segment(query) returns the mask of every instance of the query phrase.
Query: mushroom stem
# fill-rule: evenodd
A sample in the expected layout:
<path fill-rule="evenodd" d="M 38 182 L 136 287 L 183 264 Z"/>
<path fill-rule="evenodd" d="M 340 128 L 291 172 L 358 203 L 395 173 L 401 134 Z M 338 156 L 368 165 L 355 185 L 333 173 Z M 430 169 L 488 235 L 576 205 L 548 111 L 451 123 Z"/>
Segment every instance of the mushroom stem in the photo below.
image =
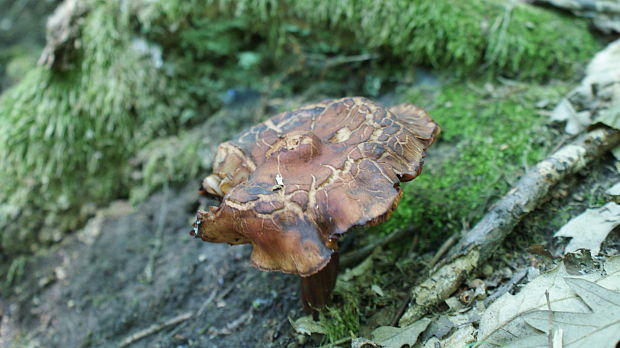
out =
<path fill-rule="evenodd" d="M 313 319 L 318 320 L 318 312 L 317 310 L 325 306 L 329 301 L 331 293 L 335 286 L 339 267 L 339 255 L 337 251 L 331 255 L 331 258 L 327 265 L 317 273 L 307 277 L 301 277 L 301 299 L 304 307 L 304 311 L 308 314 L 313 314 Z"/>

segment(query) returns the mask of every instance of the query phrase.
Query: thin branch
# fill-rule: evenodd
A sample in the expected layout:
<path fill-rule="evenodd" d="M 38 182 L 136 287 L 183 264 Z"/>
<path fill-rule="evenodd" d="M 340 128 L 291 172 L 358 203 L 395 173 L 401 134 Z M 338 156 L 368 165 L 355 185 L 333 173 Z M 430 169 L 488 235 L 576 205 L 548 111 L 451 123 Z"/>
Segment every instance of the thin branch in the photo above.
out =
<path fill-rule="evenodd" d="M 488 306 L 501 296 L 508 292 L 518 283 L 529 274 L 530 268 L 525 268 L 519 272 L 515 273 L 508 282 L 499 287 L 493 294 L 486 298 L 483 302 L 485 306 Z"/>
<path fill-rule="evenodd" d="M 411 233 L 412 233 L 413 229 L 397 229 L 388 235 L 371 243 L 360 249 L 343 255 L 340 260 L 340 267 L 349 267 L 362 260 L 369 256 L 377 247 L 380 247 L 395 241 L 399 240 L 404 237 Z"/>
<path fill-rule="evenodd" d="M 330 344 L 320 346 L 319 348 L 331 348 L 336 347 L 341 344 L 345 343 L 352 340 L 354 338 L 350 337 L 347 337 L 340 339 L 332 343 L 328 343 Z"/>
<path fill-rule="evenodd" d="M 167 320 L 160 324 L 154 324 L 147 328 L 139 331 L 133 334 L 126 338 L 120 343 L 119 347 L 125 347 L 135 342 L 144 338 L 160 331 L 168 327 L 176 325 L 193 317 L 193 312 L 187 312 Z"/>

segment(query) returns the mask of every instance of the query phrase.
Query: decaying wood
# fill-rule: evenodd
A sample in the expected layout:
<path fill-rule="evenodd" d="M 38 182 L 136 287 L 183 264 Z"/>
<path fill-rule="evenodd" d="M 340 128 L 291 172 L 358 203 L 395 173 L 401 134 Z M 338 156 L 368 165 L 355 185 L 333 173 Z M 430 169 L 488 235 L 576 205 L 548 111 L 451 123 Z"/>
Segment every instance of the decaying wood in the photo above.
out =
<path fill-rule="evenodd" d="M 490 257 L 492 253 L 519 222 L 542 202 L 551 187 L 568 176 L 584 168 L 593 160 L 620 143 L 620 132 L 607 128 L 597 128 L 581 136 L 571 143 L 564 146 L 528 171 L 508 193 L 496 203 L 477 225 L 465 234 L 451 250 L 448 257 L 432 271 L 428 277 L 413 289 L 410 307 L 399 321 L 401 326 L 408 325 L 427 313 L 430 308 L 444 300 L 455 291 L 468 274 Z"/>

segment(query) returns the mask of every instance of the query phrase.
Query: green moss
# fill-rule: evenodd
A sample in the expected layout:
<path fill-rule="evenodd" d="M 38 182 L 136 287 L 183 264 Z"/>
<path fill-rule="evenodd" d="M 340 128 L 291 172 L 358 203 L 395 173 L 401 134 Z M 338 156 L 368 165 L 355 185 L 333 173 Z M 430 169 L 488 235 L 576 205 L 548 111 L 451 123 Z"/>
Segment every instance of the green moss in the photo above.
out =
<path fill-rule="evenodd" d="M 336 37 L 353 37 L 348 41 L 363 43 L 364 48 L 373 51 L 387 51 L 406 64 L 423 64 L 438 68 L 448 68 L 461 73 L 483 71 L 537 79 L 571 73 L 575 63 L 589 58 L 600 46 L 588 31 L 586 22 L 516 1 L 480 0 L 463 2 L 446 0 L 426 1 L 394 0 L 378 2 L 371 0 L 322 1 L 316 0 L 284 1 L 243 0 L 234 2 L 221 0 L 212 2 L 220 5 L 220 10 L 225 13 L 254 18 L 257 30 L 265 30 L 264 23 L 277 23 L 284 18 L 293 18 L 311 30 L 323 31 L 326 27 L 339 33 Z"/>
<path fill-rule="evenodd" d="M 359 331 L 360 325 L 360 315 L 358 307 L 359 305 L 353 295 L 348 295 L 339 307 L 329 307 L 324 311 L 320 313 L 320 321 L 322 326 L 326 329 L 326 333 L 324 339 L 327 343 L 334 343 L 346 337 L 355 337 Z"/>
<path fill-rule="evenodd" d="M 26 75 L 31 70 L 36 66 L 37 59 L 39 52 L 39 48 L 32 45 L 16 45 L 0 50 L 0 92 L 5 89 L 16 83 Z"/>
<path fill-rule="evenodd" d="M 139 151 L 135 159 L 143 165 L 139 171 L 140 178 L 135 178 L 138 184 L 132 186 L 130 196 L 132 201 L 137 202 L 141 201 L 156 189 L 163 187 L 167 184 L 177 184 L 182 183 L 190 178 L 194 178 L 198 176 L 200 170 L 203 169 L 199 154 L 199 147 L 204 145 L 200 136 L 197 132 L 184 132 L 179 135 L 155 140 Z"/>
<path fill-rule="evenodd" d="M 481 217 L 491 203 L 507 192 L 509 188 L 524 172 L 527 167 L 542 159 L 549 152 L 551 134 L 544 126 L 548 119 L 535 108 L 536 102 L 546 99 L 556 102 L 569 87 L 565 84 L 540 86 L 527 84 L 510 87 L 499 87 L 481 83 L 458 83 L 445 86 L 434 96 L 415 90 L 411 91 L 407 100 L 426 106 L 429 112 L 442 128 L 440 140 L 431 148 L 422 175 L 404 186 L 405 194 L 390 220 L 378 228 L 385 231 L 412 226 L 422 235 L 423 248 L 461 229 L 464 224 L 471 226 Z"/>
<path fill-rule="evenodd" d="M 127 161 L 134 150 L 152 138 L 178 129 L 178 117 L 193 101 L 179 93 L 174 83 L 154 62 L 155 58 L 150 51 L 140 48 L 128 28 L 130 24 L 127 16 L 112 3 L 95 7 L 86 18 L 82 27 L 80 57 L 75 69 L 66 73 L 52 72 L 40 67 L 29 73 L 21 83 L 5 93 L 0 100 L 0 217 L 2 233 L 1 249 L 21 252 L 28 251 L 34 241 L 45 242 L 58 239 L 60 231 L 77 227 L 84 217 L 85 202 L 96 205 L 123 194 L 128 181 Z M 43 236 L 41 227 L 43 223 L 49 227 Z"/>

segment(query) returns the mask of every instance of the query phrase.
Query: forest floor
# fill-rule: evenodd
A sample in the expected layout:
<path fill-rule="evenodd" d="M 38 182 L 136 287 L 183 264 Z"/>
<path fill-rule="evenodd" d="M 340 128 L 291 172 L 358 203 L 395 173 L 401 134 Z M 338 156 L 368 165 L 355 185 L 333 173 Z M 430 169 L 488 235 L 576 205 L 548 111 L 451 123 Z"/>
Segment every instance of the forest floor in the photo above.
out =
<path fill-rule="evenodd" d="M 62 243 L 31 259 L 25 264 L 24 277 L 14 288 L 14 295 L 0 299 L 0 347 L 116 347 L 129 342 L 131 347 L 281 347 L 316 346 L 322 339 L 315 335 L 309 341 L 294 331 L 288 320 L 303 316 L 298 295 L 298 277 L 290 275 L 257 271 L 249 265 L 249 247 L 204 243 L 192 239 L 188 233 L 191 220 L 200 203 L 196 191 L 198 179 L 183 189 L 163 189 L 135 208 L 125 201 L 117 201 L 98 213 L 85 228 L 65 239 Z M 557 187 L 544 205 L 518 226 L 490 264 L 490 269 L 482 270 L 474 275 L 496 285 L 488 287 L 488 297 L 526 267 L 535 266 L 543 270 L 550 268 L 553 263 L 527 250 L 534 241 L 546 244 L 551 250 L 560 245 L 551 238 L 554 230 L 548 222 L 564 207 L 571 207 L 575 215 L 581 212 L 595 187 L 609 187 L 617 178 L 617 161 L 607 155 L 584 172 Z M 398 297 L 364 311 L 361 325 L 368 330 L 377 325 L 388 325 L 402 300 L 398 295 L 385 295 Z M 394 284 L 382 285 L 386 294 L 400 294 L 416 281 L 414 276 Z M 616 230 L 603 245 L 603 249 L 609 256 L 620 252 L 620 233 Z M 395 265 L 388 262 L 375 262 L 376 272 L 387 273 L 396 271 L 403 264 L 401 258 Z M 428 260 L 432 253 L 406 254 L 411 260 Z M 400 258 L 403 253 L 388 251 Z M 448 308 L 438 308 L 438 313 L 445 312 Z M 531 236 L 527 231 L 539 231 Z M 148 333 L 139 340 L 140 333 Z"/>
<path fill-rule="evenodd" d="M 385 246 L 358 263 L 341 269 L 334 300 L 334 310 L 325 314 L 320 322 L 331 328 L 327 335 L 306 336 L 297 332 L 290 323 L 304 315 L 299 297 L 299 278 L 293 275 L 257 271 L 249 263 L 250 247 L 206 243 L 193 239 L 188 233 L 197 208 L 205 203 L 196 190 L 205 172 L 181 186 L 160 189 L 137 205 L 119 199 L 100 211 L 81 229 L 66 236 L 60 243 L 15 262 L 9 291 L 0 295 L 0 347 L 14 348 L 21 347 L 313 347 L 341 342 L 338 346 L 350 346 L 352 337 L 370 337 L 372 330 L 384 325 L 395 326 L 410 300 L 410 290 L 428 274 L 428 266 L 443 241 L 472 226 L 505 193 L 527 169 L 570 140 L 547 116 L 562 97 L 578 83 L 578 79 L 537 85 L 506 80 L 445 81 L 418 70 L 416 86 L 409 85 L 378 100 L 387 104 L 408 101 L 418 103 L 429 111 L 444 129 L 441 139 L 430 149 L 422 176 L 406 186 L 403 201 L 391 220 L 371 231 L 355 230 L 343 242 L 343 254 L 391 231 L 405 227 L 410 231 L 398 241 Z M 600 207 L 607 202 L 605 191 L 619 180 L 620 163 L 609 153 L 553 188 L 545 202 L 518 224 L 487 264 L 472 273 L 452 297 L 432 310 L 433 322 L 422 338 L 445 337 L 457 327 L 445 318 L 454 313 L 470 313 L 470 322 L 479 327 L 473 307 L 482 301 L 486 307 L 503 293 L 518 293 L 529 280 L 524 271 L 533 268 L 542 273 L 555 267 L 567 240 L 552 237 L 561 226 L 587 209 Z M 267 114 L 237 119 L 223 112 L 210 131 L 216 140 L 229 135 L 230 127 L 243 128 L 272 113 L 272 107 Z M 600 253 L 609 256 L 620 255 L 620 228 L 616 228 L 603 243 Z M 18 66 L 0 82 L 0 89 L 13 83 L 11 78 L 35 64 L 32 59 L 23 67 Z M 291 108 L 320 97 L 312 95 L 292 101 L 279 101 L 281 108 Z M 475 283 L 485 283 L 484 292 L 464 302 L 464 296 L 473 293 Z M 534 251 L 534 245 L 542 245 L 556 260 Z M 200 125 L 189 132 L 204 138 Z"/>
<path fill-rule="evenodd" d="M 261 272 L 248 265 L 249 248 L 198 242 L 189 236 L 189 223 L 198 205 L 197 183 L 183 189 L 157 193 L 135 209 L 122 201 L 117 201 L 91 221 L 86 228 L 73 235 L 44 255 L 33 258 L 28 263 L 25 277 L 12 297 L 0 299 L 0 345 L 7 347 L 82 347 L 119 346 L 123 340 L 141 330 L 179 316 L 187 319 L 136 342 L 134 347 L 182 347 L 186 346 L 217 347 L 285 346 L 291 339 L 288 317 L 297 317 L 302 313 L 297 291 L 299 281 L 296 276 Z"/>

